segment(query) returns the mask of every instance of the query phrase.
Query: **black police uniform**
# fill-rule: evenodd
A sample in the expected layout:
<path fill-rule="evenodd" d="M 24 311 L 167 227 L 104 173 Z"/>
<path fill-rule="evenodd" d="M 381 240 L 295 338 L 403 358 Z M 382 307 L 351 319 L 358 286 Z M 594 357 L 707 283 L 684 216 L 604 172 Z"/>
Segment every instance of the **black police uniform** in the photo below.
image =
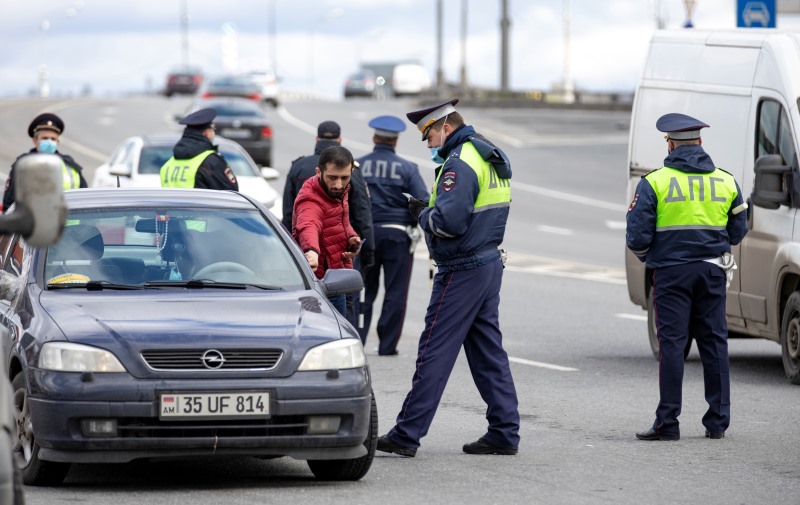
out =
<path fill-rule="evenodd" d="M 200 165 L 195 175 L 194 188 L 221 190 L 239 190 L 238 182 L 232 170 L 222 155 L 218 151 L 218 146 L 213 145 L 211 141 L 203 135 L 203 131 L 212 126 L 213 119 L 217 116 L 214 109 L 206 108 L 195 112 L 183 118 L 179 123 L 187 126 L 181 138 L 173 148 L 173 156 L 175 160 L 189 160 L 206 151 L 214 151 L 205 158 Z"/>
<path fill-rule="evenodd" d="M 28 128 L 28 134 L 32 139 L 36 132 L 44 129 L 53 131 L 60 135 L 63 133 L 65 126 L 61 118 L 54 114 L 50 113 L 43 113 L 33 119 Z M 20 159 L 30 154 L 34 154 L 38 152 L 36 146 L 29 151 L 19 156 L 12 165 L 7 178 L 3 198 L 3 212 L 7 212 L 15 200 L 15 194 L 14 175 L 16 166 Z M 69 185 L 73 188 L 87 188 L 88 185 L 82 173 L 82 167 L 70 156 L 56 151 L 54 154 L 60 157 L 67 166 L 68 170 L 71 169 L 75 172 L 70 171 L 70 175 L 77 173 L 78 181 L 74 181 Z"/>
<path fill-rule="evenodd" d="M 726 297 L 726 267 L 732 267 L 731 246 L 739 243 L 747 232 L 747 214 L 740 188 L 731 175 L 718 168 L 698 143 L 676 145 L 664 161 L 664 168 L 652 171 L 641 179 L 627 213 L 627 246 L 650 269 L 659 344 L 659 402 L 652 428 L 635 435 L 642 440 L 678 440 L 680 436 L 678 416 L 681 412 L 684 351 L 690 334 L 697 343 L 704 371 L 705 394 L 708 409 L 702 420 L 708 438 L 722 438 L 730 422 L 730 382 L 725 313 Z M 709 126 L 689 116 L 672 113 L 661 117 L 656 124 L 657 129 L 668 134 L 668 140 L 695 140 L 700 138 L 700 129 Z"/>

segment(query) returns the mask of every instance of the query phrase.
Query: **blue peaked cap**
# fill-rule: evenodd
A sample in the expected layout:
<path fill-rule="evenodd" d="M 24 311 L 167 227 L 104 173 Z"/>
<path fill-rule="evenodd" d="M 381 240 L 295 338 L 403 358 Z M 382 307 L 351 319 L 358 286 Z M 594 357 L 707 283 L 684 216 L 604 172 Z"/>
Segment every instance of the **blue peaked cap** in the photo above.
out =
<path fill-rule="evenodd" d="M 204 108 L 190 114 L 181 119 L 178 123 L 188 126 L 195 127 L 210 126 L 217 115 L 216 111 L 212 108 Z"/>
<path fill-rule="evenodd" d="M 700 138 L 700 130 L 710 126 L 690 116 L 678 113 L 669 113 L 660 117 L 656 123 L 656 128 L 660 131 L 668 133 L 668 139 L 681 140 L 691 140 Z"/>
<path fill-rule="evenodd" d="M 384 115 L 373 118 L 368 124 L 368 126 L 375 129 L 375 135 L 390 138 L 395 138 L 399 136 L 399 133 L 405 131 L 407 127 L 401 119 L 397 117 L 389 115 Z"/>

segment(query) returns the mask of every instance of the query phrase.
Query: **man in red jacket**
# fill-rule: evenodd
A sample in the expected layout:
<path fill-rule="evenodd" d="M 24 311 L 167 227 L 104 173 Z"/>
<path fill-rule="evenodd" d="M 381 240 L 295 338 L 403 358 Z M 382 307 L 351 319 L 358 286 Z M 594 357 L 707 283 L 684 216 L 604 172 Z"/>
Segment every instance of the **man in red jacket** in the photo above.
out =
<path fill-rule="evenodd" d="M 317 277 L 322 278 L 327 270 L 333 268 L 353 268 L 352 260 L 360 250 L 361 240 L 351 225 L 349 219 L 349 205 L 347 195 L 354 162 L 352 154 L 345 147 L 333 146 L 322 150 L 315 176 L 306 180 L 300 190 L 295 201 L 292 218 L 292 233 Z M 346 317 L 346 295 L 329 298 L 339 312 Z"/>

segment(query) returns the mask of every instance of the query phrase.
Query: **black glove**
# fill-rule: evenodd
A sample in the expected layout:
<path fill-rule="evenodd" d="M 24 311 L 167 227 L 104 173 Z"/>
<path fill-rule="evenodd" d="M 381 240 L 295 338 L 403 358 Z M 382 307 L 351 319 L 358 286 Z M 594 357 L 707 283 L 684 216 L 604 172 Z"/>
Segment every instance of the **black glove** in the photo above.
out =
<path fill-rule="evenodd" d="M 408 199 L 408 206 L 410 214 L 414 217 L 415 221 L 419 219 L 419 216 L 422 210 L 428 206 L 428 203 L 422 200 L 413 197 Z"/>

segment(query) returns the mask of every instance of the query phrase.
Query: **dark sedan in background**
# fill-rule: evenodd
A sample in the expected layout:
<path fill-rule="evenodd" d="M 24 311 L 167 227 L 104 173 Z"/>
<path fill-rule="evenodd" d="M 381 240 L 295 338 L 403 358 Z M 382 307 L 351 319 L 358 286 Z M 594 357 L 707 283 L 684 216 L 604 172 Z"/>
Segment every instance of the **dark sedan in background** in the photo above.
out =
<path fill-rule="evenodd" d="M 168 98 L 174 94 L 195 94 L 198 90 L 203 80 L 203 76 L 202 72 L 199 68 L 189 67 L 179 68 L 172 71 L 168 74 L 164 93 Z"/>
<path fill-rule="evenodd" d="M 119 463 L 142 459 L 224 455 L 271 457 L 286 456 L 306 460 L 315 477 L 333 480 L 358 480 L 368 472 L 374 456 L 378 422 L 369 369 L 359 336 L 331 305 L 327 297 L 359 290 L 363 283 L 355 270 L 330 270 L 318 281 L 289 235 L 265 208 L 240 193 L 192 189 L 144 189 L 118 188 L 67 191 L 68 221 L 60 242 L 48 249 L 31 248 L 17 234 L 0 237 L 0 266 L 7 288 L 0 301 L 0 337 L 13 342 L 8 361 L 20 431 L 15 450 L 24 462 L 23 479 L 28 485 L 58 485 L 73 463 Z"/>
<path fill-rule="evenodd" d="M 263 98 L 260 87 L 251 79 L 244 75 L 225 75 L 206 79 L 198 91 L 198 96 L 202 98 L 223 97 L 236 97 L 248 99 L 257 102 L 261 102 Z"/>
<path fill-rule="evenodd" d="M 212 108 L 218 113 L 214 121 L 217 134 L 240 144 L 258 164 L 268 167 L 272 166 L 272 142 L 273 132 L 269 120 L 259 104 L 250 100 L 232 97 L 198 99 L 192 104 L 186 114 L 205 108 Z"/>

